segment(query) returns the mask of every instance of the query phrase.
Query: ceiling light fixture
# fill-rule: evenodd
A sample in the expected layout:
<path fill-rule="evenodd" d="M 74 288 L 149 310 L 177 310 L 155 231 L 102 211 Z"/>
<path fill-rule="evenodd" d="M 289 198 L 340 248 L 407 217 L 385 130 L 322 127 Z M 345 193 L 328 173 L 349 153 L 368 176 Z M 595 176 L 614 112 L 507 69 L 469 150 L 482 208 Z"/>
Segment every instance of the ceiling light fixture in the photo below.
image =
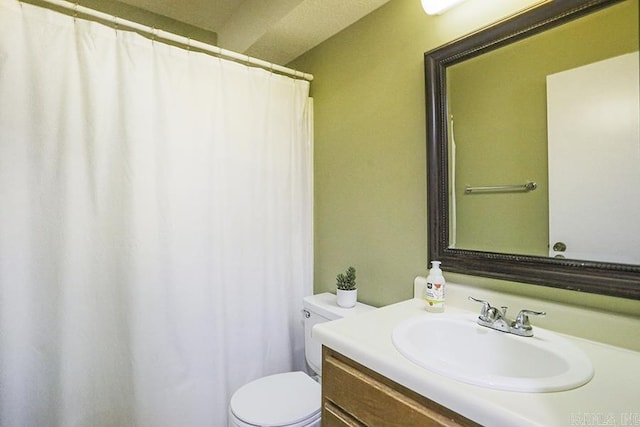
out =
<path fill-rule="evenodd" d="M 439 15 L 445 12 L 455 6 L 461 3 L 466 0 L 421 0 L 423 8 L 427 14 L 432 15 Z"/>

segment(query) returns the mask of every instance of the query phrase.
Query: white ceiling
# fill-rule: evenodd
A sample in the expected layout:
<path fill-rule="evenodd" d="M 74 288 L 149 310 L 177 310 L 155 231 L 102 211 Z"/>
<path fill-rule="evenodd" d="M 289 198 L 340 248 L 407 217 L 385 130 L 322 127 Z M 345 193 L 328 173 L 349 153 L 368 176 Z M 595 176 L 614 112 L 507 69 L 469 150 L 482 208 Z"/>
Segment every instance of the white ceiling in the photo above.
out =
<path fill-rule="evenodd" d="M 277 64 L 286 64 L 384 4 L 390 0 L 120 0 L 121 2 L 198 27 L 218 33 L 218 47 L 245 54 Z"/>

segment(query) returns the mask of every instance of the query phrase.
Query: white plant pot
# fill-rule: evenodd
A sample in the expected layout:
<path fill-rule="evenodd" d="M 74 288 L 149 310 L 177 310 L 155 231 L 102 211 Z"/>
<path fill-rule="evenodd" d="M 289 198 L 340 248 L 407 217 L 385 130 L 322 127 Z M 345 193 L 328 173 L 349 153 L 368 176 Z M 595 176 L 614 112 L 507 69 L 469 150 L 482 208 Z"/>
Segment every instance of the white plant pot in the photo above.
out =
<path fill-rule="evenodd" d="M 338 306 L 345 308 L 351 308 L 355 306 L 357 301 L 357 289 L 353 290 L 344 290 L 336 289 L 337 302 Z"/>

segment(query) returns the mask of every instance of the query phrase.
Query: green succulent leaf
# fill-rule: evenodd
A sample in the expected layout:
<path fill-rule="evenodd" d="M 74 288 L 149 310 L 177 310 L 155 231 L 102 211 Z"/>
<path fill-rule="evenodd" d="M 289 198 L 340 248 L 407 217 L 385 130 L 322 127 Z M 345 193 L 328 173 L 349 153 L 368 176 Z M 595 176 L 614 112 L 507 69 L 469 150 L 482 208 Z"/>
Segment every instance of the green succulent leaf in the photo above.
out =
<path fill-rule="evenodd" d="M 341 273 L 337 275 L 336 280 L 336 284 L 338 289 L 343 290 L 356 290 L 356 271 L 354 267 L 351 266 L 347 268 L 346 273 Z"/>

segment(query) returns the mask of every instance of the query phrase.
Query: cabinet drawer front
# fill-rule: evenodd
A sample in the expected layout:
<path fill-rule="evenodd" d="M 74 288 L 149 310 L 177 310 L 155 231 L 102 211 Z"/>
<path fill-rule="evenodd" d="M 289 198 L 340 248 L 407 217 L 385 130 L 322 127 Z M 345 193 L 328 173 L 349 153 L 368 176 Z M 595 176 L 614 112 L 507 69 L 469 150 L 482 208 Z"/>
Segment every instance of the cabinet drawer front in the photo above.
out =
<path fill-rule="evenodd" d="M 477 425 L 454 412 L 418 394 L 413 392 L 337 353 L 325 348 L 322 379 L 324 415 L 328 412 L 326 408 L 328 404 L 334 405 L 364 425 L 380 427 L 401 425 L 408 427 Z"/>
<path fill-rule="evenodd" d="M 367 427 L 351 417 L 342 410 L 329 401 L 326 401 L 323 406 L 322 423 L 322 427 Z"/>

